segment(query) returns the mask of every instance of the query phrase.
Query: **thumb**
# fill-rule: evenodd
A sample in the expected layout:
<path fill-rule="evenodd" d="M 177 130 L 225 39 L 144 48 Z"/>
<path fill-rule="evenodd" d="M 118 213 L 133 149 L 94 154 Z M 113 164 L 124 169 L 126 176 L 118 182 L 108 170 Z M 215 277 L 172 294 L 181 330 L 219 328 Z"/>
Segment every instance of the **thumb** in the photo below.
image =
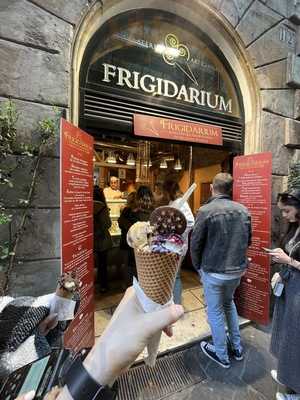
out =
<path fill-rule="evenodd" d="M 182 306 L 174 304 L 158 311 L 145 314 L 146 325 L 147 333 L 152 336 L 155 333 L 162 330 L 168 326 L 174 323 L 184 314 L 184 310 Z"/>
<path fill-rule="evenodd" d="M 31 391 L 27 393 L 16 398 L 18 399 L 15 400 L 33 400 L 35 396 L 35 391 Z"/>

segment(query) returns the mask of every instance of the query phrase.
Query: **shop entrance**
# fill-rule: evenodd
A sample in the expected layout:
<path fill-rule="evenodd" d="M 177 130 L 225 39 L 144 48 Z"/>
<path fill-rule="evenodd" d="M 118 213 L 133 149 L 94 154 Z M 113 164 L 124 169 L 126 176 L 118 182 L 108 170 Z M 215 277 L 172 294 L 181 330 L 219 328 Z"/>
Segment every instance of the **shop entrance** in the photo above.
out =
<path fill-rule="evenodd" d="M 119 199 L 108 199 L 112 225 L 110 229 L 113 245 L 108 254 L 108 275 L 109 291 L 101 294 L 96 287 L 96 336 L 100 335 L 110 318 L 128 283 L 126 259 L 120 252 L 120 229 L 118 221 L 122 208 L 126 206 L 128 195 L 142 184 L 150 187 L 159 198 L 159 186 L 169 176 L 175 177 L 183 193 L 191 183 L 196 182 L 198 186 L 189 202 L 194 216 L 210 195 L 210 184 L 215 174 L 221 171 L 232 171 L 233 155 L 242 154 L 244 145 L 243 141 L 245 124 L 243 102 L 237 80 L 229 62 L 208 35 L 194 24 L 180 16 L 167 11 L 143 8 L 135 10 L 128 10 L 105 21 L 93 35 L 86 46 L 79 72 L 79 127 L 95 137 L 94 183 L 105 189 L 113 179 L 120 193 Z M 187 256 L 182 269 L 183 294 L 182 301 L 186 311 L 185 318 L 176 325 L 174 339 L 180 342 L 174 344 L 169 340 L 162 344 L 162 349 L 186 342 L 208 332 L 201 288 L 197 274 L 193 270 Z M 146 118 L 165 119 L 212 128 L 219 132 L 220 142 L 190 137 L 185 130 L 180 138 L 171 132 L 166 136 L 159 136 L 155 124 L 151 127 L 152 132 L 146 139 L 136 132 L 134 119 L 136 115 Z"/>
<path fill-rule="evenodd" d="M 108 137 L 104 139 L 95 139 L 94 168 L 94 184 L 104 189 L 109 187 L 111 180 L 117 180 L 121 195 L 118 199 L 107 198 L 107 204 L 110 210 L 110 216 L 112 223 L 110 230 L 113 246 L 108 252 L 107 264 L 108 290 L 102 293 L 98 284 L 95 288 L 96 320 L 96 336 L 101 335 L 111 317 L 114 310 L 122 297 L 127 286 L 131 284 L 130 268 L 126 252 L 120 248 L 121 232 L 118 222 L 123 208 L 127 206 L 128 197 L 132 191 L 136 191 L 140 185 L 146 185 L 154 192 L 155 207 L 161 204 L 160 188 L 163 182 L 171 177 L 177 181 L 182 192 L 186 191 L 192 182 L 197 182 L 197 188 L 188 203 L 194 215 L 210 196 L 210 184 L 217 173 L 223 171 L 231 171 L 231 164 L 232 154 L 224 149 L 210 148 L 203 146 L 177 143 L 175 144 L 169 141 L 149 141 L 132 139 L 122 143 L 121 138 Z M 186 312 L 184 319 L 176 328 L 180 332 L 171 339 L 163 339 L 161 350 L 176 346 L 208 332 L 208 327 L 205 315 L 205 305 L 202 288 L 197 274 L 192 267 L 189 254 L 188 253 L 182 265 L 181 276 L 183 289 L 182 294 L 182 303 Z"/>

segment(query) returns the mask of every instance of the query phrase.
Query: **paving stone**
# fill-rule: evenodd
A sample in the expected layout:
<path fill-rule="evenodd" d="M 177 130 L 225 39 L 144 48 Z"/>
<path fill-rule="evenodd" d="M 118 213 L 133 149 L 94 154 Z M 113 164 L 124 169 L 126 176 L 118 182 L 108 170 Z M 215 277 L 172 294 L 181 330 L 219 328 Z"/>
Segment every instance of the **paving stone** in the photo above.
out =
<path fill-rule="evenodd" d="M 189 291 L 188 292 L 187 290 L 182 293 L 182 304 L 186 312 L 187 312 L 203 308 L 203 303 Z"/>
<path fill-rule="evenodd" d="M 251 43 L 257 38 L 264 32 L 269 29 L 279 21 L 283 18 L 282 17 L 267 7 L 257 0 L 256 0 L 247 11 L 245 15 L 237 27 L 237 31 L 243 40 L 245 45 L 247 46 Z"/>
<path fill-rule="evenodd" d="M 285 88 L 286 86 L 287 61 L 286 59 L 271 64 L 266 66 L 260 67 L 255 69 L 255 73 L 260 89 L 270 89 Z"/>
<path fill-rule="evenodd" d="M 43 103 L 66 106 L 68 102 L 69 70 L 70 64 L 68 48 L 65 54 L 50 54 L 40 50 L 24 47 L 14 43 L 10 43 L 0 39 L 0 85 L 2 94 L 6 96 L 15 97 L 22 99 L 31 100 Z"/>
<path fill-rule="evenodd" d="M 251 58 L 252 58 L 253 66 L 256 67 L 260 66 L 280 60 L 288 57 L 289 52 L 295 54 L 296 48 L 296 33 L 294 27 L 286 21 L 284 21 L 277 25 L 273 28 L 268 31 L 264 34 L 252 44 L 248 48 L 249 53 Z"/>
<path fill-rule="evenodd" d="M 24 0 L 15 1 L 9 0 L 1 0 L 0 9 L 0 20 L 6 22 L 0 24 L 0 36 L 21 42 L 26 44 L 30 44 L 51 50 L 60 52 L 63 51 L 71 45 L 73 30 L 69 24 L 44 11 L 38 7 Z"/>
<path fill-rule="evenodd" d="M 265 90 L 261 91 L 262 107 L 265 111 L 270 111 L 277 114 L 291 118 L 293 118 L 294 114 L 294 105 L 295 93 L 293 89 L 274 90 L 270 89 L 271 90 Z"/>
<path fill-rule="evenodd" d="M 269 371 L 270 363 L 270 355 L 268 351 L 270 336 L 269 330 L 263 331 L 251 325 L 241 330 L 242 337 L 245 345 L 246 355 L 243 361 L 232 361 L 232 365 L 230 369 L 223 369 L 204 355 L 197 344 L 188 350 L 194 357 L 188 360 L 191 368 L 198 363 L 198 369 L 200 366 L 207 376 L 206 380 L 192 387 L 187 388 L 178 393 L 172 395 L 167 399 L 174 400 L 197 400 L 201 399 L 216 400 L 268 400 L 275 399 L 275 395 L 277 390 L 277 385 L 271 379 Z"/>
<path fill-rule="evenodd" d="M 262 114 L 261 126 L 262 132 L 262 151 L 271 151 L 273 155 L 272 172 L 277 175 L 288 175 L 288 168 L 292 152 L 291 150 L 284 146 L 285 134 L 285 118 L 268 112 L 263 111 Z"/>
<path fill-rule="evenodd" d="M 74 0 L 70 1 L 52 0 L 47 0 L 47 3 L 43 0 L 32 0 L 35 4 L 39 5 L 45 9 L 66 20 L 75 25 L 80 19 L 82 15 L 88 8 L 88 0 Z"/>
<path fill-rule="evenodd" d="M 60 260 L 45 260 L 41 261 L 36 261 L 20 263 L 17 264 L 12 273 L 9 287 L 10 289 L 9 294 L 15 297 L 20 296 L 38 296 L 53 292 L 56 289 L 58 276 L 60 275 L 60 269 L 61 265 Z"/>
<path fill-rule="evenodd" d="M 271 8 L 279 13 L 284 16 L 287 16 L 288 10 L 288 5 L 290 2 L 290 0 L 262 0 L 263 4 L 264 3 Z"/>

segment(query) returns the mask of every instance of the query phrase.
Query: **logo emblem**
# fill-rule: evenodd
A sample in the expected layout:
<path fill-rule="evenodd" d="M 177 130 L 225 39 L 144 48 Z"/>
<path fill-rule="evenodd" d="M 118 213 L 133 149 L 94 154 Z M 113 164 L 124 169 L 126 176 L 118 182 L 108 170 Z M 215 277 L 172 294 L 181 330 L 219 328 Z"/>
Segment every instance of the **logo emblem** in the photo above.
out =
<path fill-rule="evenodd" d="M 181 70 L 194 84 L 198 86 L 197 80 L 189 65 L 190 56 L 190 52 L 188 47 L 184 44 L 180 42 L 176 35 L 172 33 L 170 33 L 165 36 L 164 46 L 159 46 L 161 52 L 164 60 L 168 65 L 175 66 Z"/>

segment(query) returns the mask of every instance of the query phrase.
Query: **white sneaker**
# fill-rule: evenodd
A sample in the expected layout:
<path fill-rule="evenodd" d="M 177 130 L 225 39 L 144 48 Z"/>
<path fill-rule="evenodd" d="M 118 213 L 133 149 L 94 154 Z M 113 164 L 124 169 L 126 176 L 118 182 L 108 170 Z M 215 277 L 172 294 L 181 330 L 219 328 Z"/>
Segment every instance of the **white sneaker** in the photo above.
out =
<path fill-rule="evenodd" d="M 296 394 L 284 394 L 277 392 L 276 396 L 276 400 L 300 400 L 300 395 Z"/>
<path fill-rule="evenodd" d="M 277 375 L 277 370 L 271 370 L 271 376 L 275 382 L 279 384 L 280 385 L 284 385 L 278 380 Z"/>

